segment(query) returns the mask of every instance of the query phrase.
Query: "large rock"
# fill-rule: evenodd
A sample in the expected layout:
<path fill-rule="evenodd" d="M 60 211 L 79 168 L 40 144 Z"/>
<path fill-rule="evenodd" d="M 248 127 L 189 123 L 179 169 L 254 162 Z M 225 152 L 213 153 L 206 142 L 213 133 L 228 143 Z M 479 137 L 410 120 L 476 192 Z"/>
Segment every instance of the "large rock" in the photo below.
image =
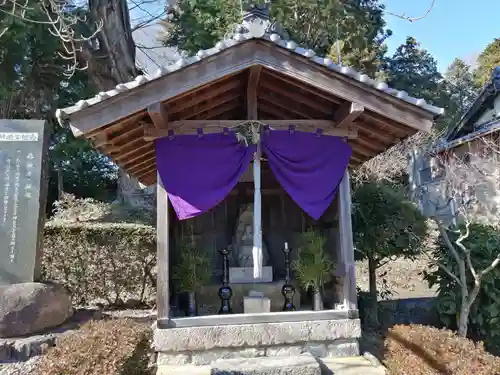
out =
<path fill-rule="evenodd" d="M 54 284 L 32 283 L 20 283 L 22 284 L 0 285 L 0 337 L 15 337 L 27 335 L 40 332 L 57 326 L 61 324 L 72 315 L 72 308 L 70 296 L 64 288 Z"/>

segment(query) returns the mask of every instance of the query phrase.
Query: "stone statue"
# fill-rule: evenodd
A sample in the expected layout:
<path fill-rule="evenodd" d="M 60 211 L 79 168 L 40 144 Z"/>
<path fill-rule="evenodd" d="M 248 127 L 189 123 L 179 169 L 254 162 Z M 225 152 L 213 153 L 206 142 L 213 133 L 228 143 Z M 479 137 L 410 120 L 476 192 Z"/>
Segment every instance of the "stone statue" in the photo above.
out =
<path fill-rule="evenodd" d="M 253 243 L 253 203 L 249 203 L 240 215 L 238 221 L 235 237 L 233 254 L 238 267 L 253 267 L 253 257 L 252 253 Z M 262 243 L 263 249 L 263 266 L 267 265 L 268 259 L 268 254 L 264 242 Z"/>

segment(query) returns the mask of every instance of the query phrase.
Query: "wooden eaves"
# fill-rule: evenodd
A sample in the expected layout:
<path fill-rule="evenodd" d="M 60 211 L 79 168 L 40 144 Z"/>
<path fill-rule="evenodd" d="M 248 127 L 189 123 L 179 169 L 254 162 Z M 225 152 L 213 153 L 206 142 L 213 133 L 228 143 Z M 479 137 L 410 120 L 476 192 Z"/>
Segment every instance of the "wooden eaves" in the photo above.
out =
<path fill-rule="evenodd" d="M 286 128 L 293 124 L 300 130 L 311 131 L 321 128 L 328 134 L 346 137 L 354 150 L 350 166 L 354 167 L 381 153 L 398 142 L 419 131 L 429 131 L 440 109 L 430 110 L 428 105 L 419 106 L 404 99 L 406 93 L 390 91 L 386 86 L 382 88 L 367 84 L 368 77 L 352 71 L 343 72 L 320 64 L 315 60 L 265 39 L 251 39 L 221 50 L 217 53 L 154 79 L 138 78 L 135 87 L 129 89 L 121 84 L 112 95 L 105 93 L 100 94 L 101 100 L 81 102 L 76 106 L 58 111 L 62 121 L 68 121 L 75 135 L 85 137 L 130 174 L 147 186 L 156 182 L 156 166 L 153 139 L 167 135 L 169 130 L 177 134 L 193 133 L 200 127 L 206 132 L 220 131 L 221 127 L 231 127 L 246 119 L 258 119 L 275 128 Z"/>

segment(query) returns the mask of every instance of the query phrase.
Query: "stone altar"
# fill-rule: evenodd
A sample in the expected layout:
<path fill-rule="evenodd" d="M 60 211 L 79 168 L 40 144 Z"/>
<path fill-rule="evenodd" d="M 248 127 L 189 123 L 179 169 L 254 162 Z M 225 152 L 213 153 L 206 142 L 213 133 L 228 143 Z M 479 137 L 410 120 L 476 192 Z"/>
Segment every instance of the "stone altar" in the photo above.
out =
<path fill-rule="evenodd" d="M 0 193 L 1 197 L 0 210 L 1 215 L 0 220 L 0 284 L 10 284 L 36 281 L 39 276 L 39 267 L 43 237 L 47 187 L 47 156 L 49 141 L 49 133 L 47 124 L 40 120 L 0 120 Z"/>

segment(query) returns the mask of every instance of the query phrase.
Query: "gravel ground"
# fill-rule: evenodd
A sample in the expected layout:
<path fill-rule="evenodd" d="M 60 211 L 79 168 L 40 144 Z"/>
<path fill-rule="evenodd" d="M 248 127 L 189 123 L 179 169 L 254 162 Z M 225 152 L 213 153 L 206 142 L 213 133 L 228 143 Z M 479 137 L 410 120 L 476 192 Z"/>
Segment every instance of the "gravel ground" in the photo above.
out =
<path fill-rule="evenodd" d="M 2 364 L 0 364 L 0 375 L 30 375 L 35 368 L 38 361 L 40 357 L 34 357 L 25 362 L 17 362 Z"/>

